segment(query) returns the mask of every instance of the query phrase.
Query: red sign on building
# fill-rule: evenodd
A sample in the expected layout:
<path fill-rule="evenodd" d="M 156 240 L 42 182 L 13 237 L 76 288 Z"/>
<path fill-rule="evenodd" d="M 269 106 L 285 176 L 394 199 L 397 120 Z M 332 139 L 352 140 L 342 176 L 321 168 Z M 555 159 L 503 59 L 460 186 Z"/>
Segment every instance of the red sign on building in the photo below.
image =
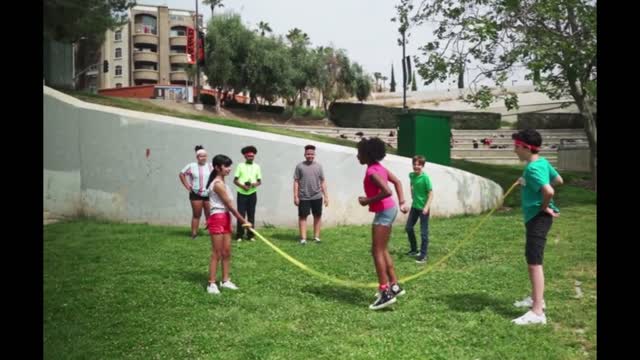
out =
<path fill-rule="evenodd" d="M 186 50 L 188 62 L 190 64 L 195 64 L 196 60 L 195 44 L 196 44 L 195 34 L 195 30 L 191 27 L 187 27 L 187 43 Z"/>

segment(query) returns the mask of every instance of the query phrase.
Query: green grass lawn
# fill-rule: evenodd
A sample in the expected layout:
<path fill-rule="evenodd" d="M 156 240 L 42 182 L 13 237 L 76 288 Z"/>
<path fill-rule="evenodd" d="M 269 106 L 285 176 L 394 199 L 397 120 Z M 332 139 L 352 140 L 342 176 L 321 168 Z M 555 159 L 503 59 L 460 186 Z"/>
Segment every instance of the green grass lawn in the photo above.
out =
<path fill-rule="evenodd" d="M 429 274 L 404 284 L 408 293 L 389 309 L 375 312 L 367 308 L 374 299 L 374 290 L 345 288 L 328 284 L 296 268 L 260 241 L 233 243 L 232 279 L 240 288 L 239 292 L 224 291 L 220 297 L 205 293 L 211 244 L 205 234 L 191 241 L 187 225 L 178 227 L 120 224 L 83 219 L 44 226 L 44 354 L 46 359 L 508 359 L 596 359 L 596 194 L 571 183 L 587 175 L 563 173 L 567 184 L 558 191 L 557 202 L 562 212 L 549 233 L 545 259 L 547 326 L 517 327 L 509 322 L 524 312 L 511 304 L 528 294 L 529 284 L 524 256 L 524 229 L 516 190 L 506 202 L 507 207 L 495 213 L 465 246 Z M 339 278 L 373 283 L 376 279 L 370 255 L 370 226 L 341 226 L 322 230 L 323 244 L 297 245 L 297 230 L 285 228 L 257 228 L 260 233 L 300 261 L 317 270 Z M 430 264 L 445 256 L 482 217 L 463 216 L 446 219 L 431 219 Z M 396 223 L 389 246 L 400 278 L 424 269 L 402 254 L 409 250 L 402 224 Z M 522 172 L 518 167 L 492 166 L 456 161 L 455 166 L 493 179 L 507 189 Z M 575 298 L 575 282 L 580 280 L 583 297 Z"/>

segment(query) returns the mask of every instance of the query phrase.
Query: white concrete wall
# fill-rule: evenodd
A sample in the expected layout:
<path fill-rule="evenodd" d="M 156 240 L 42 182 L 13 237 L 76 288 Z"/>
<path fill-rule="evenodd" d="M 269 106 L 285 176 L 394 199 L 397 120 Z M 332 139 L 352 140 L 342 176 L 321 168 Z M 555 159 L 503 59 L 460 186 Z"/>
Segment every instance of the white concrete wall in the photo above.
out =
<path fill-rule="evenodd" d="M 178 180 L 178 174 L 183 165 L 195 160 L 194 145 L 201 144 L 209 151 L 210 159 L 216 154 L 223 153 L 232 158 L 235 165 L 244 159 L 239 150 L 250 143 L 258 148 L 256 162 L 260 164 L 263 172 L 263 186 L 259 188 L 256 220 L 258 227 L 266 223 L 281 226 L 296 226 L 297 211 L 293 203 L 292 190 L 292 178 L 295 165 L 303 159 L 303 148 L 309 140 L 103 106 L 83 102 L 44 86 L 43 92 L 44 154 L 44 208 L 53 214 L 72 216 L 82 214 L 120 221 L 188 225 L 190 217 L 188 194 Z M 357 197 L 363 195 L 363 177 L 365 169 L 356 159 L 356 149 L 332 144 L 317 143 L 317 160 L 323 165 L 330 195 L 330 206 L 326 208 L 323 217 L 327 225 L 346 224 L 369 224 L 373 216 L 357 203 Z M 429 163 L 425 169 L 433 181 L 435 198 L 432 211 L 435 217 L 484 212 L 496 205 L 502 196 L 502 189 L 494 182 L 460 170 Z M 384 165 L 403 180 L 405 196 L 410 200 L 410 192 L 408 174 L 411 170 L 411 159 L 389 154 L 383 161 Z M 407 215 L 402 215 L 397 222 L 404 223 Z M 232 187 L 232 178 L 226 181 Z"/>

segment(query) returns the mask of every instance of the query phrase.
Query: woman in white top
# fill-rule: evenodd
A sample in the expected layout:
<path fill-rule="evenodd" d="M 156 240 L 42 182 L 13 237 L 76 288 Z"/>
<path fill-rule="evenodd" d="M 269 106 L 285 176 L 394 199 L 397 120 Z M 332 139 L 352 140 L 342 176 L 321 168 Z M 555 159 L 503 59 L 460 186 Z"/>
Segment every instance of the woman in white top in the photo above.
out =
<path fill-rule="evenodd" d="M 231 213 L 246 227 L 252 226 L 237 210 L 233 205 L 232 193 L 227 184 L 225 184 L 224 179 L 231 171 L 232 160 L 225 155 L 218 154 L 212 160 L 213 169 L 210 174 L 206 187 L 209 191 L 209 195 L 211 212 L 207 222 L 212 244 L 212 252 L 210 264 L 210 269 L 209 284 L 207 288 L 207 292 L 213 294 L 221 294 L 216 282 L 216 277 L 218 262 L 222 261 L 222 279 L 220 287 L 233 290 L 238 290 L 237 286 L 231 282 L 229 274 L 231 254 Z"/>
<path fill-rule="evenodd" d="M 208 188 L 204 185 L 208 175 L 212 170 L 212 166 L 207 163 L 207 151 L 200 145 L 195 147 L 197 161 L 186 165 L 179 174 L 179 178 L 184 187 L 189 193 L 189 198 L 192 209 L 191 234 L 192 239 L 196 239 L 200 220 L 204 209 L 205 223 L 208 218 L 210 212 Z"/>

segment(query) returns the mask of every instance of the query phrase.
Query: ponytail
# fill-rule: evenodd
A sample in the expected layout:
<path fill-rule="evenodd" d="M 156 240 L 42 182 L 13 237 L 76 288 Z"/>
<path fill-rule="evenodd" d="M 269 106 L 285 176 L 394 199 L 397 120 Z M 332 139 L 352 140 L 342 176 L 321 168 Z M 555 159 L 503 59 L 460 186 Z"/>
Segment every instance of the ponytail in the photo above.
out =
<path fill-rule="evenodd" d="M 232 160 L 227 156 L 226 155 L 218 154 L 212 160 L 212 164 L 213 168 L 209 176 L 206 187 L 208 189 L 210 185 L 216 177 L 217 175 L 216 165 L 217 166 L 219 167 L 223 165 L 226 166 L 231 166 L 232 162 Z"/>

